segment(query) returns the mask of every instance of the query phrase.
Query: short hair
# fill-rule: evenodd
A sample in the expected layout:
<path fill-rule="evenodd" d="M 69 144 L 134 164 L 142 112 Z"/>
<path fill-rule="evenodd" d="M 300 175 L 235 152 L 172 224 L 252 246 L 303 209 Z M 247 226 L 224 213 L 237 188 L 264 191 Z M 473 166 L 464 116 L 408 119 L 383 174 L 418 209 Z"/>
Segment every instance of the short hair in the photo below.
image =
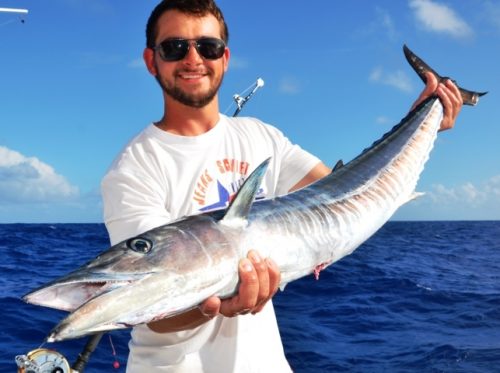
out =
<path fill-rule="evenodd" d="M 222 12 L 213 0 L 163 0 L 153 10 L 148 20 L 146 28 L 146 46 L 149 48 L 154 48 L 157 31 L 157 23 L 162 14 L 171 10 L 175 10 L 187 14 L 200 17 L 212 14 L 218 21 L 220 26 L 222 39 L 227 45 L 229 38 L 228 28 L 223 16 Z"/>

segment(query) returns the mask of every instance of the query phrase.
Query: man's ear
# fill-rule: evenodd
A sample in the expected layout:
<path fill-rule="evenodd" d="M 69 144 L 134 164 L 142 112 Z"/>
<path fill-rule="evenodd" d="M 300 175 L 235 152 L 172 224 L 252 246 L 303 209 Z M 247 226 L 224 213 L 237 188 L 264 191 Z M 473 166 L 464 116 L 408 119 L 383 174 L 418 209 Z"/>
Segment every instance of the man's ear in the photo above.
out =
<path fill-rule="evenodd" d="M 223 57 L 224 59 L 224 72 L 227 72 L 229 64 L 230 56 L 230 52 L 229 48 L 226 47 Z"/>
<path fill-rule="evenodd" d="M 143 58 L 145 63 L 148 70 L 153 76 L 157 76 L 157 71 L 155 61 L 155 52 L 153 49 L 149 48 L 145 48 L 143 52 Z"/>

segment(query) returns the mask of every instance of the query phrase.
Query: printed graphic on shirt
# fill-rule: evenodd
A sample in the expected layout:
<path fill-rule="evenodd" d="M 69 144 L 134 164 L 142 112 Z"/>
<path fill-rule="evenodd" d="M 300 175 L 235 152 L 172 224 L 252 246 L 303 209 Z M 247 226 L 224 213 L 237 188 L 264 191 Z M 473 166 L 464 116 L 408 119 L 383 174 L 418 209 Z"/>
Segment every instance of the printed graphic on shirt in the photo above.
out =
<path fill-rule="evenodd" d="M 206 211 L 223 208 L 227 207 L 229 203 L 234 197 L 243 183 L 249 175 L 250 165 L 248 162 L 239 160 L 232 158 L 224 158 L 215 162 L 207 167 L 197 179 L 192 199 L 196 210 L 202 211 Z M 265 194 L 261 186 L 257 195 L 258 199 L 263 198 Z"/>

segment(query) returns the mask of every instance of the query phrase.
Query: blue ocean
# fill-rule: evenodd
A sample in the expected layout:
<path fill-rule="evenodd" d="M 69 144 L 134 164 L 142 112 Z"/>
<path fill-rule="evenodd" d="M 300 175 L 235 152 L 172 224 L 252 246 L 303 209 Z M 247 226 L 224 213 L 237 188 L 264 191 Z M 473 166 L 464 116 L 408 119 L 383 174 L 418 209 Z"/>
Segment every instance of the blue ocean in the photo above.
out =
<path fill-rule="evenodd" d="M 310 276 L 290 284 L 275 297 L 276 310 L 287 356 L 294 372 L 500 372 L 500 221 L 486 222 L 390 222 L 351 255 L 321 272 L 319 281 Z M 65 273 L 93 257 L 109 245 L 103 224 L 0 224 L 0 249 L 3 257 L 0 263 L 0 372 L 16 372 L 15 356 L 39 347 L 50 330 L 66 313 L 26 304 L 19 297 L 38 286 Z M 86 372 L 124 372 L 127 355 L 128 331 L 119 331 L 104 335 L 86 368 Z M 85 344 L 85 339 L 43 346 L 62 352 L 72 364 Z M 121 365 L 117 370 L 113 366 L 115 358 Z"/>

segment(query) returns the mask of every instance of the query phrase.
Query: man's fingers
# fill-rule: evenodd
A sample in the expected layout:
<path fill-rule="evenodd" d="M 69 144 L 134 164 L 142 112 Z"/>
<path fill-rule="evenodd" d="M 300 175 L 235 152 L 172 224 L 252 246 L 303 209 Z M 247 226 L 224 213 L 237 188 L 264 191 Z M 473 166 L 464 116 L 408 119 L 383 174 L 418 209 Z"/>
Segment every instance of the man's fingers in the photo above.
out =
<path fill-rule="evenodd" d="M 213 296 L 203 302 L 199 307 L 200 310 L 203 315 L 209 318 L 212 318 L 216 316 L 219 312 L 221 306 L 221 302 L 220 298 Z"/>
<path fill-rule="evenodd" d="M 268 301 L 277 292 L 281 278 L 280 272 L 276 264 L 270 259 L 263 259 L 256 250 L 251 250 L 246 257 L 239 262 L 239 273 L 240 283 L 237 295 L 229 299 L 223 300 L 220 305 L 219 312 L 226 317 L 233 317 L 239 315 L 250 313 L 254 314 L 260 312 Z M 202 306 L 206 308 L 206 301 Z"/>
<path fill-rule="evenodd" d="M 436 77 L 431 72 L 427 72 L 426 77 L 426 86 L 412 106 L 410 110 L 412 110 L 416 107 L 426 98 L 433 94 L 436 90 L 438 86 L 438 81 Z"/>
<path fill-rule="evenodd" d="M 257 252 L 252 250 L 248 253 L 248 257 L 251 261 L 256 271 L 258 279 L 258 293 L 255 305 L 260 305 L 263 301 L 264 303 L 268 300 L 270 291 L 269 276 L 269 272 L 267 264 L 265 260 L 263 260 Z"/>
<path fill-rule="evenodd" d="M 238 301 L 240 308 L 244 310 L 248 309 L 252 309 L 255 305 L 257 301 L 259 293 L 259 280 L 257 272 L 255 268 L 250 260 L 245 258 L 240 261 L 239 271 L 240 277 L 240 282 L 239 290 Z"/>
<path fill-rule="evenodd" d="M 422 96 L 429 96 L 433 93 L 434 93 L 437 88 L 439 83 L 437 77 L 432 73 L 427 71 L 426 76 L 426 86 L 422 94 Z"/>
<path fill-rule="evenodd" d="M 233 317 L 241 314 L 250 312 L 250 310 L 254 308 L 259 294 L 259 282 L 256 270 L 249 259 L 245 258 L 240 260 L 239 267 L 240 286 L 239 286 L 238 295 L 226 300 L 222 301 L 220 309 L 220 313 L 227 317 Z"/>
<path fill-rule="evenodd" d="M 278 267 L 272 259 L 268 258 L 265 261 L 269 278 L 269 292 L 267 298 L 260 302 L 258 306 L 252 311 L 252 315 L 262 311 L 262 310 L 267 302 L 273 297 L 278 290 L 281 279 L 281 274 Z"/>
<path fill-rule="evenodd" d="M 411 109 L 413 109 L 425 99 L 433 94 L 437 94 L 438 95 L 443 106 L 443 119 L 441 123 L 440 130 L 444 130 L 452 128 L 463 104 L 463 101 L 459 89 L 451 80 L 447 79 L 441 82 L 439 82 L 436 76 L 430 72 L 426 72 L 426 86 L 418 98 L 413 105 Z"/>
<path fill-rule="evenodd" d="M 457 86 L 450 80 L 446 80 L 445 82 L 441 83 L 436 91 L 443 105 L 444 111 L 444 116 L 443 120 L 441 124 L 440 130 L 444 130 L 452 128 L 459 113 L 463 104 L 463 100 L 461 96 L 460 92 Z"/>

